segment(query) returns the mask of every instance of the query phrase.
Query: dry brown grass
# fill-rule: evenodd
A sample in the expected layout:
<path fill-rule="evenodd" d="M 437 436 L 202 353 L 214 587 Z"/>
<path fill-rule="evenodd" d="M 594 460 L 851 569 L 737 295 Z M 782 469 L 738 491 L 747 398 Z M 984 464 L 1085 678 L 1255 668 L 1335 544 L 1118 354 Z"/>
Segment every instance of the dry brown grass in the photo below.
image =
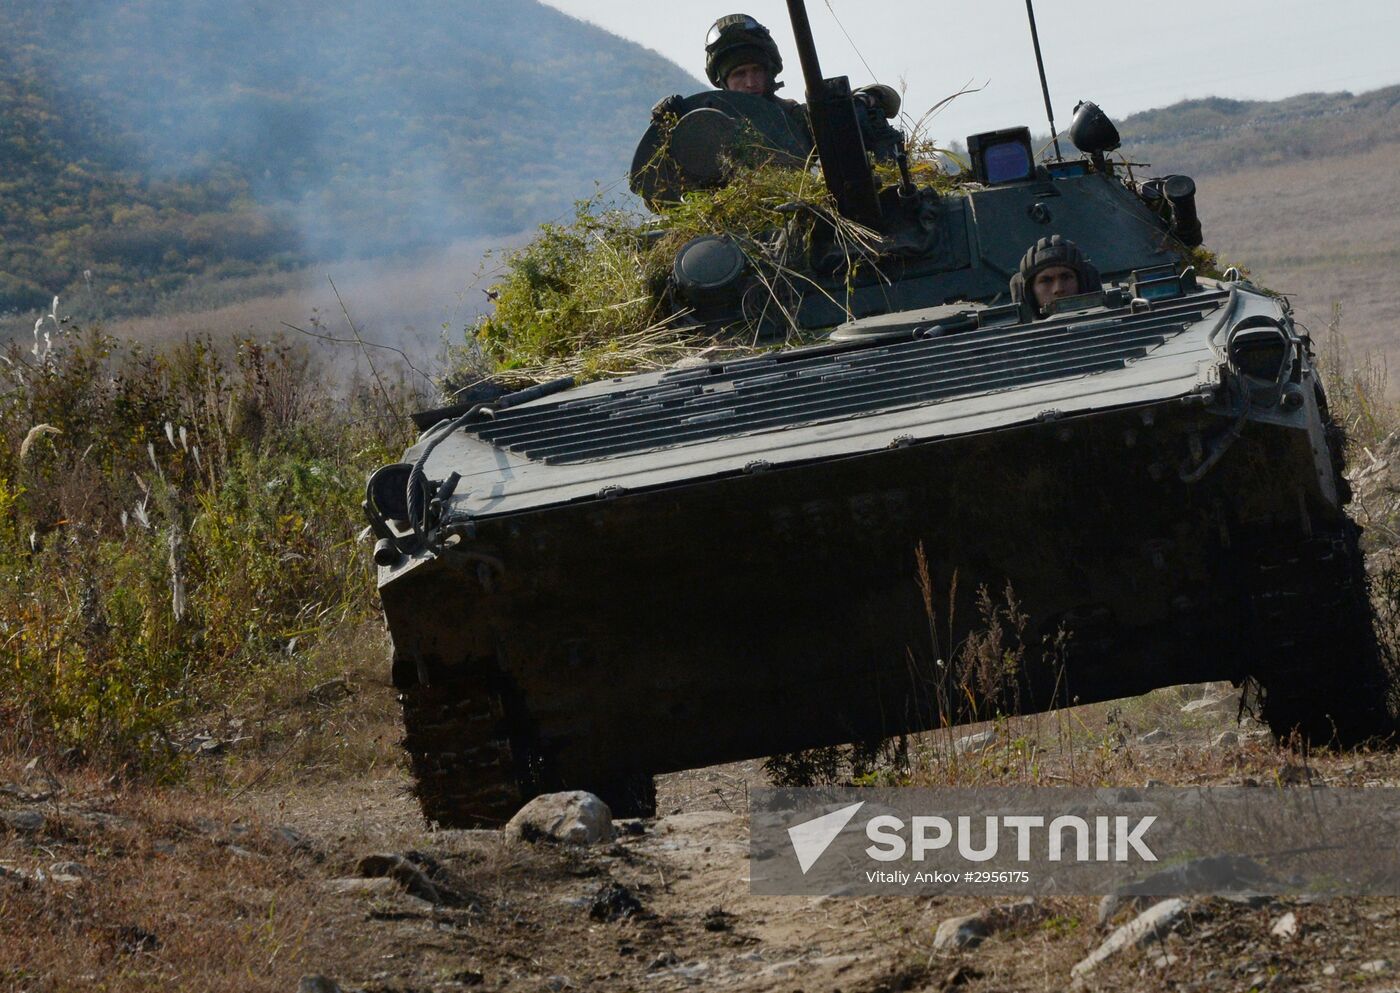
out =
<path fill-rule="evenodd" d="M 279 683 L 253 683 L 236 709 L 209 715 L 184 730 L 228 742 L 226 752 L 192 759 L 187 786 L 170 790 L 123 782 L 92 765 L 77 769 L 27 768 L 24 755 L 0 759 L 0 783 L 10 782 L 31 795 L 17 805 L 0 796 L 0 809 L 40 812 L 47 821 L 38 834 L 0 829 L 0 868 L 31 879 L 0 878 L 0 991 L 196 989 L 233 992 L 294 990 L 299 976 L 338 956 L 338 936 L 364 912 L 355 901 L 325 904 L 323 880 L 347 873 L 359 847 L 340 855 L 325 842 L 409 847 L 421 842 L 423 827 L 408 799 L 386 806 L 384 779 L 399 783 L 404 775 L 397 704 L 384 672 L 385 640 L 376 624 L 320 645 L 318 653 L 341 653 L 338 666 L 324 659 Z M 81 865 L 82 881 L 54 882 L 54 865 Z M 300 847 L 284 829 L 291 824 L 318 839 Z M 33 793 L 54 795 L 35 803 Z"/>
<path fill-rule="evenodd" d="M 189 741 L 203 735 L 234 744 L 220 761 L 193 765 L 193 784 L 214 794 L 239 795 L 255 790 L 293 787 L 305 783 L 333 784 L 400 773 L 404 767 L 400 710 L 388 678 L 389 641 L 378 620 L 341 627 L 317 646 L 305 662 L 248 683 L 229 696 L 220 712 L 206 714 L 183 729 Z"/>
<path fill-rule="evenodd" d="M 265 824 L 243 822 L 215 800 L 178 794 L 116 793 L 99 781 L 68 780 L 69 803 L 41 806 L 49 822 L 39 837 L 11 834 L 0 838 L 0 861 L 12 871 L 53 874 L 54 864 L 73 863 L 81 867 L 81 882 L 0 882 L 0 926 L 7 936 L 0 944 L 0 990 L 170 989 L 176 982 L 211 991 L 293 990 L 306 949 L 313 891 L 305 883 L 315 871 L 311 856 L 274 850 L 281 844 Z"/>

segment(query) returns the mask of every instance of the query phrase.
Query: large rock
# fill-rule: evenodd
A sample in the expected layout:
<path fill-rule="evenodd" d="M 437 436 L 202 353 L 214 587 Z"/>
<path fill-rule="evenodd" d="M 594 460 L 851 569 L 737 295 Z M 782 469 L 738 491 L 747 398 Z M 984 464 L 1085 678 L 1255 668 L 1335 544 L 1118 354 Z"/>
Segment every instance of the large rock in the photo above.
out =
<path fill-rule="evenodd" d="M 545 795 L 534 798 L 508 822 L 505 829 L 507 836 L 530 842 L 543 840 L 580 845 L 588 845 L 611 841 L 614 835 L 610 808 L 598 797 L 583 790 Z"/>
<path fill-rule="evenodd" d="M 1128 923 L 1117 929 L 1092 953 L 1073 967 L 1071 975 L 1074 980 L 1080 981 L 1104 962 L 1127 949 L 1137 948 L 1159 939 L 1179 922 L 1188 910 L 1189 904 L 1185 899 L 1173 898 L 1156 904 Z"/>
<path fill-rule="evenodd" d="M 1015 903 L 993 907 L 974 914 L 946 919 L 938 926 L 934 940 L 934 951 L 948 952 L 974 947 L 995 932 L 1024 925 L 1046 917 L 1048 912 L 1031 897 Z"/>
<path fill-rule="evenodd" d="M 32 810 L 12 810 L 8 811 L 0 811 L 0 823 L 14 832 L 31 834 L 43 831 L 45 824 L 45 818 L 42 813 Z"/>
<path fill-rule="evenodd" d="M 934 941 L 934 950 L 942 952 L 975 947 L 985 939 L 990 932 L 987 922 L 981 914 L 971 914 L 947 919 L 941 922 L 936 931 Z"/>

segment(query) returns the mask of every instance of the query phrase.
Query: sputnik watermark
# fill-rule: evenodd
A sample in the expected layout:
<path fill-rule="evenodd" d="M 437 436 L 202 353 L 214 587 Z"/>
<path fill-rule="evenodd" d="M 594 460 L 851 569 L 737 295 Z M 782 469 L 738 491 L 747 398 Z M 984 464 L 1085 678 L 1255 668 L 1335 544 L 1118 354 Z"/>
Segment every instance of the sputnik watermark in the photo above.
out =
<path fill-rule="evenodd" d="M 804 876 L 827 849 L 836 839 L 863 806 L 864 801 L 818 817 L 788 829 L 788 833 L 802 872 Z"/>
<path fill-rule="evenodd" d="M 1051 819 L 1047 828 L 1045 817 L 1033 815 L 985 816 L 980 846 L 976 844 L 973 816 L 958 816 L 955 823 L 942 816 L 913 816 L 909 841 L 905 840 L 906 821 L 892 815 L 884 815 L 871 819 L 866 826 L 867 835 L 874 843 L 864 851 L 877 861 L 926 860 L 931 852 L 937 852 L 955 845 L 958 857 L 973 863 L 992 861 L 1001 853 L 1000 837 L 1003 828 L 1015 833 L 1015 858 L 1020 862 L 1031 862 L 1033 841 L 1044 845 L 1043 853 L 1038 849 L 1034 858 L 1060 863 L 1066 859 L 1066 835 L 1072 836 L 1070 854 L 1076 861 L 1127 862 L 1133 854 L 1144 861 L 1155 862 L 1159 859 L 1144 843 L 1144 834 L 1157 819 L 1156 814 L 1134 819 L 1125 816 L 1093 818 L 1093 827 L 1086 818 L 1067 814 Z"/>
<path fill-rule="evenodd" d="M 864 827 L 871 844 L 864 853 L 876 861 L 926 860 L 931 853 L 954 847 L 961 858 L 973 863 L 987 862 L 998 857 L 1002 829 L 1015 833 L 1016 860 L 1029 863 L 1034 857 L 1062 863 L 1068 855 L 1078 861 L 1127 862 L 1133 855 L 1146 862 L 1160 861 L 1145 843 L 1144 836 L 1157 819 L 1156 814 L 1138 818 L 1102 816 L 1090 819 L 1066 814 L 1047 821 L 1044 816 L 1026 815 L 984 818 L 980 845 L 975 843 L 974 817 L 914 816 L 910 822 L 889 814 L 871 818 Z M 863 801 L 797 824 L 787 830 L 803 876 L 807 874 L 864 805 Z M 1037 839 L 1045 845 L 1044 855 L 1031 853 Z M 905 874 L 896 877 L 903 883 L 912 878 Z M 887 881 L 887 877 L 877 874 L 878 881 Z"/>
<path fill-rule="evenodd" d="M 1065 789 L 943 789 L 761 790 L 752 794 L 751 885 L 756 893 L 940 893 L 976 887 L 983 893 L 1027 894 L 1120 892 L 1156 895 L 1228 893 L 1400 894 L 1400 789 L 1330 790 L 1239 788 L 1069 790 Z"/>

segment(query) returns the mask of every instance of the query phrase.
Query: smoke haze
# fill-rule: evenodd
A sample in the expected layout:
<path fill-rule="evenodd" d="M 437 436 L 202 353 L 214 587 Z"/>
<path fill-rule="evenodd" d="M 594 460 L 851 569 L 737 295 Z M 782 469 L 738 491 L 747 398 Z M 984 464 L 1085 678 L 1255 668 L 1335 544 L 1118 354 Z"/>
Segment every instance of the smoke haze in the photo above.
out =
<path fill-rule="evenodd" d="M 85 155 L 166 182 L 236 175 L 260 207 L 294 219 L 303 256 L 315 259 L 372 256 L 526 229 L 622 176 L 655 96 L 696 86 L 680 69 L 648 51 L 530 0 L 408 0 L 392 5 L 374 0 L 223 3 L 209 0 L 9 0 L 0 14 L 0 39 L 13 71 L 39 77 L 91 110 L 91 120 L 64 123 L 85 133 Z"/>

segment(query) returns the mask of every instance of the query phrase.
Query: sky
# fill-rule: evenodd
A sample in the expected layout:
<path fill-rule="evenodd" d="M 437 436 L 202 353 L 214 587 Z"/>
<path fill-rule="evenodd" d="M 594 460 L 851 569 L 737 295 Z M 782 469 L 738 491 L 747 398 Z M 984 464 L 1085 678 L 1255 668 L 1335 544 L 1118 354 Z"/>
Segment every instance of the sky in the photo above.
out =
<path fill-rule="evenodd" d="M 1078 100 L 1093 100 L 1114 118 L 1196 97 L 1223 96 L 1241 99 L 1274 99 L 1310 91 L 1363 91 L 1400 82 L 1400 0 L 1230 0 L 1104 3 L 1100 0 L 1038 0 L 1036 10 L 1057 125 L 1066 130 Z M 878 80 L 906 90 L 905 112 L 915 118 L 970 82 L 985 89 L 957 98 L 931 121 L 926 132 L 941 143 L 964 140 L 968 134 L 1025 124 L 1040 133 L 1048 130 L 1024 2 L 1012 0 L 806 0 L 825 75 L 849 75 L 854 86 Z M 804 88 L 785 0 L 735 0 L 663 2 L 652 0 L 544 0 L 552 6 L 654 49 L 704 80 L 704 37 L 715 18 L 741 9 L 772 28 L 786 61 L 784 97 L 802 100 Z"/>

